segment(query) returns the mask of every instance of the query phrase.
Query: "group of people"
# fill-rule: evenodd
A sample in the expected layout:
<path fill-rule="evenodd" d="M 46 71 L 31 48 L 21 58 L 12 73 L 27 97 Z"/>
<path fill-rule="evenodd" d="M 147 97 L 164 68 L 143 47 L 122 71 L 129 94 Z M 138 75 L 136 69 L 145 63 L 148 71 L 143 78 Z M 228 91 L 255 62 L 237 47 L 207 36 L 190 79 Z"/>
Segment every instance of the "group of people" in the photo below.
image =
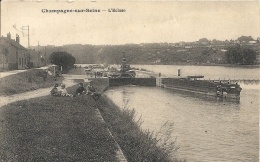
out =
<path fill-rule="evenodd" d="M 66 88 L 65 84 L 61 84 L 60 89 L 57 82 L 56 84 L 55 82 L 54 86 L 50 92 L 51 97 L 52 96 L 56 96 L 69 97 L 73 97 L 73 95 L 68 93 L 66 89 Z"/>
<path fill-rule="evenodd" d="M 84 83 L 79 83 L 79 86 L 76 91 L 75 95 L 80 95 L 84 94 L 92 96 L 95 100 L 98 100 L 100 98 L 101 94 L 97 92 L 96 91 L 93 85 L 93 81 L 89 81 L 87 87 L 85 88 L 83 84 Z"/>
<path fill-rule="evenodd" d="M 54 85 L 53 89 L 50 91 L 51 95 L 51 96 L 55 96 L 70 97 L 74 97 L 80 95 L 88 95 L 93 96 L 91 97 L 95 100 L 98 100 L 100 98 L 101 94 L 97 92 L 96 91 L 93 85 L 93 81 L 89 81 L 87 87 L 85 88 L 83 83 L 79 83 L 78 85 L 80 86 L 76 89 L 76 91 L 74 95 L 70 94 L 67 92 L 65 84 L 61 84 L 61 88 L 58 88 L 58 84 L 56 82 Z"/>

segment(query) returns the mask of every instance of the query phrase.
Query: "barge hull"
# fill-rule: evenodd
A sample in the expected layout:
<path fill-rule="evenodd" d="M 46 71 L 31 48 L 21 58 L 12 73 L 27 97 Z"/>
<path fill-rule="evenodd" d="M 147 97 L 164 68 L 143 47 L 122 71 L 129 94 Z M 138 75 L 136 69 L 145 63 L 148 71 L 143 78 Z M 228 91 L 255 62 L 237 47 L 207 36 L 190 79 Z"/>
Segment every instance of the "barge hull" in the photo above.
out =
<path fill-rule="evenodd" d="M 168 89 L 182 91 L 190 92 L 204 95 L 213 96 L 221 98 L 240 99 L 240 91 L 242 90 L 239 85 L 235 84 L 230 84 L 218 82 L 218 83 L 211 81 L 212 82 L 205 80 L 192 80 L 185 78 L 162 78 L 161 82 L 163 87 Z"/>

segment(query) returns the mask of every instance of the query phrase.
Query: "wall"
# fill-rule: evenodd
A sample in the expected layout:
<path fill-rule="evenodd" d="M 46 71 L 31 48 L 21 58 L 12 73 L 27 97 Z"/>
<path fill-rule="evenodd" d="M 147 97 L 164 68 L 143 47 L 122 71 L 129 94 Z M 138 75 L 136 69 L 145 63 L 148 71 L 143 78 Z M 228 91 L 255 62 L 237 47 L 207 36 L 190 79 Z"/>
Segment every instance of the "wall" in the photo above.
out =
<path fill-rule="evenodd" d="M 110 78 L 109 80 L 109 84 L 110 88 L 112 86 L 117 86 L 130 85 L 134 85 L 145 86 L 152 87 L 156 86 L 156 78 Z"/>

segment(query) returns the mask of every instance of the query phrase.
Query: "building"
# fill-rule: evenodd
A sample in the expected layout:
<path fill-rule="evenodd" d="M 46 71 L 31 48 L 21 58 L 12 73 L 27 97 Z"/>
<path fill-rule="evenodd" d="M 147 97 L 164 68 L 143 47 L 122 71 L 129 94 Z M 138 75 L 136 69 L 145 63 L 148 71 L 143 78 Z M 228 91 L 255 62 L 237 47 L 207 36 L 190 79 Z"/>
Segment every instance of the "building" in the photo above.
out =
<path fill-rule="evenodd" d="M 11 70 L 24 69 L 28 66 L 29 62 L 29 57 L 28 50 L 20 44 L 20 38 L 18 34 L 16 34 L 16 39 L 11 39 L 11 36 L 10 31 L 7 35 L 7 37 L 3 37 L 3 35 L 0 39 L 0 60 L 1 66 L 0 66 L 2 70 Z"/>
<path fill-rule="evenodd" d="M 41 67 L 45 65 L 45 57 L 43 53 L 41 51 L 33 49 L 30 48 L 30 57 L 31 67 Z"/>

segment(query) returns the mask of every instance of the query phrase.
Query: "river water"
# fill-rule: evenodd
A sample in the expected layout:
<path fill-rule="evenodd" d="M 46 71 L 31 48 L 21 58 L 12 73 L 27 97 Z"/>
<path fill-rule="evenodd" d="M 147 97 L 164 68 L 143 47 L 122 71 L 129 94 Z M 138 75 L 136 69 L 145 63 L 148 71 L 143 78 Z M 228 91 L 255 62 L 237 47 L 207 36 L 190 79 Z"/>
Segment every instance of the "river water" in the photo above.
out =
<path fill-rule="evenodd" d="M 233 67 L 213 66 L 194 66 L 164 65 L 132 65 L 132 67 L 149 70 L 159 74 L 160 73 L 169 77 L 177 76 L 178 68 L 182 69 L 181 70 L 181 75 L 185 77 L 185 76 L 194 75 L 203 75 L 205 79 L 255 79 L 259 79 L 260 73 L 259 68 L 253 67 Z"/>
<path fill-rule="evenodd" d="M 177 157 L 192 162 L 227 161 L 227 162 L 248 161 L 259 162 L 259 102 L 260 86 L 258 82 L 251 84 L 241 84 L 242 90 L 239 102 L 227 101 L 223 101 L 203 96 L 196 96 L 192 94 L 182 93 L 178 93 L 157 87 L 148 87 L 128 86 L 112 88 L 105 93 L 110 98 L 121 108 L 126 107 L 130 109 L 135 109 L 137 114 L 137 119 L 141 116 L 143 122 L 142 127 L 151 131 L 158 132 L 164 123 L 168 122 L 173 123 L 173 132 L 172 137 L 174 140 L 177 136 L 176 144 L 180 147 L 175 155 Z M 240 79 L 259 79 L 259 69 L 255 68 L 245 68 L 209 67 L 190 67 L 186 66 L 181 68 L 186 75 L 191 75 L 196 74 L 219 78 Z M 171 76 L 175 75 L 179 66 L 158 65 L 157 68 L 151 66 L 137 65 L 140 67 Z M 222 70 L 222 74 L 217 72 Z M 212 75 L 213 72 L 218 75 Z M 168 69 L 173 69 L 173 72 Z"/>

